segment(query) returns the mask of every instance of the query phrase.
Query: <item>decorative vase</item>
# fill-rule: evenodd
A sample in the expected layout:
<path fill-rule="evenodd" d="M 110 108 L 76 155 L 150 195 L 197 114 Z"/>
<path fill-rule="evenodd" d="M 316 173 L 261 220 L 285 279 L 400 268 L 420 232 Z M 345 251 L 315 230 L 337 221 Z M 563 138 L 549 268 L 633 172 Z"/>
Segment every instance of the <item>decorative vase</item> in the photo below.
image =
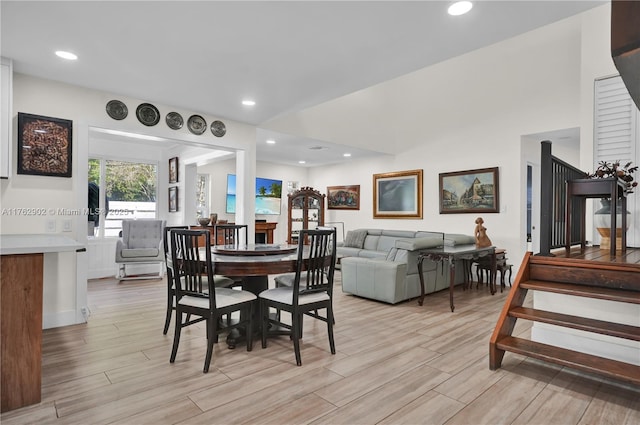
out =
<path fill-rule="evenodd" d="M 212 213 L 211 215 L 210 213 L 210 217 L 211 225 L 213 226 L 217 223 L 217 219 L 218 215 L 217 213 Z"/>
<path fill-rule="evenodd" d="M 203 218 L 198 218 L 198 222 L 201 226 L 205 227 L 209 225 L 210 219 L 206 217 L 201 217 Z"/>
<path fill-rule="evenodd" d="M 594 213 L 594 223 L 598 232 L 601 236 L 600 249 L 610 250 L 611 236 L 611 207 L 609 198 L 604 198 L 600 200 L 602 207 Z M 616 250 L 622 250 L 622 209 L 620 203 L 616 207 Z M 630 223 L 631 213 L 626 211 L 627 216 L 626 231 L 629 229 Z"/>

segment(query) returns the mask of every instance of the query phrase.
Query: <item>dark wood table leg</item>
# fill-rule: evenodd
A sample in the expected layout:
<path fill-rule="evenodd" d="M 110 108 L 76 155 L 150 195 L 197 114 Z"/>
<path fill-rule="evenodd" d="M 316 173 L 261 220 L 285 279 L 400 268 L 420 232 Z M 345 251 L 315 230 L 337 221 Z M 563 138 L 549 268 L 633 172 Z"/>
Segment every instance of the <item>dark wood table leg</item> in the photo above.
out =
<path fill-rule="evenodd" d="M 450 306 L 452 313 L 454 310 L 454 297 L 455 275 L 455 263 L 454 259 L 450 257 L 448 260 L 449 261 L 450 275 Z"/>
<path fill-rule="evenodd" d="M 247 276 L 243 278 L 243 283 L 242 285 L 243 289 L 253 293 L 258 296 L 260 292 L 268 289 L 268 276 Z M 233 329 L 228 333 L 226 341 L 229 349 L 234 349 L 239 343 L 243 343 L 245 340 L 245 335 L 237 329 Z M 261 321 L 258 304 L 253 308 L 253 324 L 254 342 L 257 335 L 260 336 Z"/>
<path fill-rule="evenodd" d="M 491 287 L 491 294 L 493 295 L 497 292 L 496 285 L 497 269 L 496 254 L 495 250 L 494 250 L 491 255 L 491 271 L 492 277 L 490 285 Z"/>
<path fill-rule="evenodd" d="M 419 305 L 422 306 L 425 295 L 424 279 L 423 272 L 423 262 L 424 258 L 423 254 L 418 256 L 418 261 L 417 265 L 419 277 L 421 293 L 418 302 Z"/>

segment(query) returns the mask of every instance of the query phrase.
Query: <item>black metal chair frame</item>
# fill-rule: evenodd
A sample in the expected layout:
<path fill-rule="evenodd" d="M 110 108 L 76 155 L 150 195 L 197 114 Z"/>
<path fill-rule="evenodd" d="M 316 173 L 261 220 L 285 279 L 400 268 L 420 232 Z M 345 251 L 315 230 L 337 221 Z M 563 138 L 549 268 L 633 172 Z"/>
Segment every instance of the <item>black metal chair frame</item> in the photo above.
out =
<path fill-rule="evenodd" d="M 208 372 L 213 352 L 213 345 L 217 340 L 220 333 L 236 328 L 245 328 L 247 351 L 252 351 L 253 329 L 252 317 L 256 296 L 246 291 L 239 291 L 228 288 L 216 288 L 214 281 L 214 265 L 211 255 L 210 231 L 206 230 L 172 230 L 170 233 L 173 271 L 176 301 L 175 307 L 176 311 L 175 330 L 170 362 L 174 363 L 177 353 L 182 328 L 206 320 L 207 348 L 203 372 Z M 216 301 L 223 292 L 234 291 L 234 301 L 226 306 L 219 306 Z M 222 321 L 222 316 L 240 311 L 240 320 L 233 323 Z M 198 299 L 205 299 L 207 307 L 183 304 L 183 297 L 190 297 L 189 302 Z M 182 320 L 182 314 L 187 314 L 187 320 Z M 189 316 L 197 316 L 193 320 Z M 204 245 L 199 244 L 204 239 Z"/>
<path fill-rule="evenodd" d="M 326 322 L 331 353 L 335 355 L 335 345 L 333 332 L 334 318 L 332 302 L 333 298 L 333 284 L 336 260 L 336 228 L 328 229 L 301 230 L 298 245 L 298 251 L 297 266 L 293 286 L 289 287 L 281 287 L 264 291 L 259 295 L 260 305 L 260 315 L 262 322 L 262 348 L 266 348 L 268 334 L 282 335 L 282 331 L 270 331 L 270 326 L 274 324 L 273 329 L 284 328 L 290 330 L 286 334 L 290 335 L 294 345 L 296 364 L 301 366 L 300 341 L 302 334 L 303 315 L 307 315 Z M 269 311 L 271 307 L 279 311 L 285 311 L 291 314 L 291 324 L 285 323 L 277 316 L 270 316 Z M 270 298 L 271 295 L 291 293 L 291 302 L 283 302 Z M 304 302 L 305 297 L 325 293 L 328 297 L 312 302 Z M 326 309 L 326 316 L 321 316 L 317 311 Z M 306 239 L 309 245 L 303 244 Z M 309 251 L 308 257 L 304 254 Z"/>

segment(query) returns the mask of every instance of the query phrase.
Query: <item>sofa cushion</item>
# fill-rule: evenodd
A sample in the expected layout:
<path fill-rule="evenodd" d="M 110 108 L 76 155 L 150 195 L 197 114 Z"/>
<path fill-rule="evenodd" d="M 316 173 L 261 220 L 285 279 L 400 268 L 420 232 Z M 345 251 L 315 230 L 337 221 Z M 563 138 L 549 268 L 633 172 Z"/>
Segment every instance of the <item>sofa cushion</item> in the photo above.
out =
<path fill-rule="evenodd" d="M 395 247 L 403 250 L 413 251 L 421 249 L 432 248 L 437 247 L 442 245 L 442 240 L 438 237 L 429 236 L 425 237 L 410 239 L 398 239 L 395 243 Z"/>
<path fill-rule="evenodd" d="M 344 247 L 349 247 L 362 249 L 364 245 L 365 239 L 367 235 L 367 229 L 358 229 L 356 230 L 352 230 L 347 232 L 344 242 Z"/>
<path fill-rule="evenodd" d="M 460 245 L 475 244 L 475 237 L 473 236 L 461 234 L 445 234 L 444 242 L 446 246 L 455 246 Z"/>

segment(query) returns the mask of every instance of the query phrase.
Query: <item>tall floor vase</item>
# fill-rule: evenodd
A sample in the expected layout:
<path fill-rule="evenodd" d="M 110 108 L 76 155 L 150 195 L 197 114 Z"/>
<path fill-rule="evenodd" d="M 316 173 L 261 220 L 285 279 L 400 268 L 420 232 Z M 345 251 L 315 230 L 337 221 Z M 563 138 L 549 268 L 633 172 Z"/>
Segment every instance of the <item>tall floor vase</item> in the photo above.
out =
<path fill-rule="evenodd" d="M 594 213 L 594 223 L 598 232 L 601 236 L 600 249 L 609 250 L 611 242 L 611 210 L 610 199 L 604 198 L 600 200 L 602 207 Z M 619 203 L 616 208 L 616 250 L 622 250 L 622 209 Z M 625 232 L 629 229 L 630 223 L 631 213 L 626 210 L 627 220 Z"/>

